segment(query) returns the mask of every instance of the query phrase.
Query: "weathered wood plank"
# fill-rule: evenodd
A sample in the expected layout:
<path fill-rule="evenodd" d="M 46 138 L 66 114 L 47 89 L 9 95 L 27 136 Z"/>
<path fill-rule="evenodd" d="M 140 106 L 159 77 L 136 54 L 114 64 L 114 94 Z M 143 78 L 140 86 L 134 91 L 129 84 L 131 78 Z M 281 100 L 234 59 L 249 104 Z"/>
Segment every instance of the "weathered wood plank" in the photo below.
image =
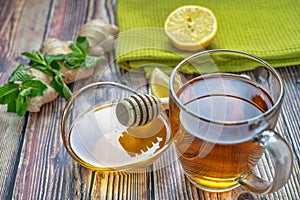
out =
<path fill-rule="evenodd" d="M 78 35 L 79 31 L 81 27 L 85 22 L 86 20 L 87 10 L 89 3 L 89 1 L 76 1 L 62 0 L 60 1 L 52 1 L 56 3 L 53 5 L 51 14 L 49 18 L 49 25 L 48 30 L 46 34 L 46 38 L 49 38 L 54 37 L 59 38 L 63 40 L 72 40 L 74 41 Z"/>
<path fill-rule="evenodd" d="M 41 2 L 37 2 L 33 0 L 26 0 L 24 1 L 18 1 L 19 5 L 15 10 L 17 16 L 19 14 L 18 19 L 14 19 L 14 23 L 18 23 L 18 28 L 17 26 L 15 38 L 11 38 L 13 43 L 13 48 L 14 52 L 18 55 L 24 51 L 28 51 L 30 52 L 34 50 L 38 51 L 44 38 L 45 26 L 46 26 L 48 14 L 49 10 L 50 0 L 45 1 Z"/>
<path fill-rule="evenodd" d="M 134 193 L 140 185 L 140 180 L 126 178 L 124 179 L 121 176 L 109 173 L 103 173 L 104 180 L 99 182 L 93 181 L 98 179 L 93 172 L 77 165 L 64 150 L 60 136 L 59 124 L 64 103 L 61 98 L 49 104 L 44 106 L 43 110 L 39 113 L 35 114 L 30 113 L 26 131 L 26 139 L 22 151 L 22 167 L 20 167 L 17 176 L 21 178 L 16 180 L 14 194 L 14 198 L 33 199 L 86 199 L 93 195 L 109 198 L 116 198 L 120 195 L 125 197 L 129 193 L 121 193 L 115 189 L 117 185 L 120 185 L 120 190 L 127 189 L 126 185 L 128 180 L 132 180 L 130 184 L 133 184 L 133 190 L 130 194 L 134 196 L 137 194 Z M 56 37 L 64 39 L 75 39 L 79 29 L 85 20 L 82 16 L 86 15 L 85 10 L 88 4 L 66 1 L 61 1 L 49 8 L 51 13 L 48 24 L 48 32 L 45 33 L 46 37 Z M 93 189 L 98 192 L 98 188 L 107 188 L 105 193 L 95 193 Z M 30 184 L 29 192 L 21 192 Z M 126 180 L 125 184 L 119 180 Z M 71 11 L 76 10 L 76 13 Z M 108 68 L 108 73 L 111 71 Z"/>
<path fill-rule="evenodd" d="M 12 71 L 21 63 L 26 64 L 26 61 L 21 58 L 19 54 L 21 52 L 29 50 L 29 45 L 33 48 L 38 46 L 43 37 L 43 31 L 39 28 L 45 26 L 41 23 L 39 27 L 35 25 L 34 17 L 40 18 L 45 12 L 38 7 L 34 15 L 31 19 L 26 11 L 26 6 L 32 6 L 25 3 L 27 1 L 1 1 L 1 7 L 0 22 L 1 26 L 0 33 L 0 46 L 1 50 L 0 61 L 0 81 L 1 85 L 7 81 Z M 1 122 L 0 131 L 1 135 L 0 146 L 0 158 L 1 162 L 0 169 L 1 170 L 0 177 L 0 199 L 9 199 L 12 195 L 14 188 L 14 182 L 17 175 L 16 175 L 20 158 L 21 146 L 24 141 L 25 134 L 23 127 L 27 120 L 26 117 L 19 117 L 15 114 L 5 112 L 6 106 L 1 106 L 1 117 L 0 124 Z M 44 1 L 44 6 L 47 7 L 47 1 Z M 31 35 L 30 39 L 29 41 L 27 35 Z"/>
<path fill-rule="evenodd" d="M 0 133 L 1 137 L 0 144 L 0 161 L 1 159 L 0 166 L 0 199 L 5 199 L 5 197 L 10 196 L 14 186 L 14 180 L 16 176 L 17 166 L 19 162 L 20 151 L 19 147 L 23 142 L 24 132 L 22 131 L 24 124 L 26 121 L 24 117 L 22 119 L 15 114 L 6 112 L 6 107 L 0 107 Z"/>
<path fill-rule="evenodd" d="M 13 198 L 30 199 L 68 199 L 66 198 L 76 199 L 85 198 L 88 193 L 86 192 L 90 186 L 90 180 L 92 175 L 91 171 L 80 167 L 68 156 L 62 144 L 60 133 L 60 128 L 59 124 L 63 107 L 63 102 L 60 102 L 58 106 L 56 101 L 52 106 L 46 106 L 39 114 L 30 114 L 27 126 L 24 145 L 22 150 L 20 164 L 15 185 L 14 194 Z"/>
<path fill-rule="evenodd" d="M 136 173 L 114 172 L 97 172 L 95 180 L 93 184 L 91 199 L 147 199 L 148 194 L 147 193 L 148 188 L 147 181 L 147 173 Z"/>
<path fill-rule="evenodd" d="M 300 75 L 300 66 L 296 66 L 294 67 L 290 67 L 282 68 L 278 69 L 285 82 L 285 96 L 280 117 L 278 123 L 276 130 L 289 142 L 292 148 L 294 155 L 294 169 L 291 178 L 285 186 L 282 191 L 282 195 L 288 199 L 300 199 L 300 146 L 300 135 L 299 137 L 300 129 L 300 87 L 299 83 Z"/>
<path fill-rule="evenodd" d="M 44 106 L 40 113 L 29 114 L 28 122 L 26 127 L 25 138 L 22 148 L 19 168 L 16 176 L 15 187 L 13 191 L 13 199 L 88 199 L 90 186 L 93 173 L 89 170 L 81 167 L 74 162 L 67 153 L 64 148 L 61 140 L 60 123 L 62 110 L 65 103 L 63 99 L 58 98 L 54 101 Z M 24 13 L 32 13 L 25 16 L 28 21 L 37 15 L 35 10 L 40 10 L 46 15 L 35 18 L 35 25 L 41 29 L 40 31 L 43 41 L 47 37 L 55 37 L 63 39 L 75 39 L 79 28 L 84 20 L 84 16 L 86 4 L 82 1 L 78 2 L 70 1 L 58 1 L 40 2 L 27 0 L 24 5 Z M 38 37 L 29 33 L 35 33 L 35 29 L 26 34 L 23 34 L 24 40 L 30 41 Z M 38 40 L 37 50 L 41 46 L 42 40 Z M 30 45 L 29 49 L 35 48 Z M 32 7 L 33 3 L 36 6 Z M 19 22 L 23 24 L 26 22 Z"/>

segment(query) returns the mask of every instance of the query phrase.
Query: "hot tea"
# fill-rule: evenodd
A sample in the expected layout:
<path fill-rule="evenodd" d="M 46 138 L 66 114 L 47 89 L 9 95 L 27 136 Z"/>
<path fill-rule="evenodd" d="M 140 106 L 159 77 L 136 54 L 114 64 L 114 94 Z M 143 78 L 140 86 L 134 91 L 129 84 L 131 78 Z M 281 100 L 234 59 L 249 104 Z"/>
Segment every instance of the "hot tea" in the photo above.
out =
<path fill-rule="evenodd" d="M 238 185 L 236 179 L 246 172 L 251 171 L 257 163 L 264 152 L 264 148 L 251 140 L 254 134 L 252 127 L 247 124 L 233 127 L 231 124 L 237 124 L 241 121 L 249 120 L 265 112 L 272 107 L 273 103 L 268 93 L 262 88 L 250 80 L 239 75 L 221 73 L 196 77 L 185 84 L 177 93 L 177 97 L 185 105 L 185 110 L 180 109 L 171 97 L 170 104 L 172 110 L 171 119 L 171 126 L 172 132 L 175 136 L 175 142 L 181 163 L 188 178 L 196 184 L 210 189 L 227 190 Z M 194 116 L 200 116 L 201 120 L 200 119 Z M 188 112 L 193 114 L 186 114 Z"/>

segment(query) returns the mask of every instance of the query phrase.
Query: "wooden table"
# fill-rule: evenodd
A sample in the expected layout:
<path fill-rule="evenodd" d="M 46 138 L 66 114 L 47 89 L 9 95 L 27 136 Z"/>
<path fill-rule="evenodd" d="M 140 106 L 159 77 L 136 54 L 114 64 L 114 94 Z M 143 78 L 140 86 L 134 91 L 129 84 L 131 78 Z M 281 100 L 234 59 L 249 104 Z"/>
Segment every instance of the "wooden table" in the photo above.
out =
<path fill-rule="evenodd" d="M 100 172 L 92 171 L 82 167 L 73 161 L 64 148 L 60 134 L 60 128 L 61 114 L 65 104 L 65 100 L 59 98 L 43 107 L 39 113 L 28 113 L 23 117 L 19 117 L 15 114 L 6 112 L 6 106 L 0 105 L 0 199 L 6 200 L 13 199 L 27 199 L 31 200 L 50 199 L 184 199 L 278 199 L 296 200 L 300 198 L 300 139 L 299 135 L 300 131 L 299 123 L 300 119 L 300 66 L 278 68 L 278 70 L 284 79 L 286 88 L 286 93 L 282 111 L 276 128 L 291 145 L 295 155 L 294 168 L 291 179 L 282 189 L 269 195 L 255 195 L 246 192 L 240 187 L 231 192 L 223 193 L 208 193 L 197 189 L 189 183 L 183 174 L 179 164 L 175 162 L 163 169 L 151 172 L 125 174 L 127 173 Z M 26 51 L 38 50 L 45 39 L 51 37 L 74 40 L 82 24 L 91 19 L 101 18 L 111 23 L 116 23 L 115 14 L 115 1 L 96 0 L 82 1 L 58 0 L 60 1 L 48 0 L 39 1 L 33 0 L 15 0 L 7 1 L 1 0 L 0 5 L 0 85 L 6 83 L 11 73 L 20 63 L 27 64 L 27 60 L 20 53 Z M 113 64 L 106 73 L 107 80 L 114 80 L 124 72 Z"/>

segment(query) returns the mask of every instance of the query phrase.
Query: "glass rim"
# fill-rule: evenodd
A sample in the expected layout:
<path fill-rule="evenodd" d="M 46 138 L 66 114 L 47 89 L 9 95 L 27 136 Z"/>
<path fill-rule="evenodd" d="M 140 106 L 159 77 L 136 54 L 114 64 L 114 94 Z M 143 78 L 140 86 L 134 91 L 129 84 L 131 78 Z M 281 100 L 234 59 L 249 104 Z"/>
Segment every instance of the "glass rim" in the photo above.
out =
<path fill-rule="evenodd" d="M 201 120 L 211 123 L 221 125 L 238 125 L 249 124 L 250 122 L 257 121 L 260 119 L 264 118 L 274 112 L 281 104 L 283 100 L 284 90 L 284 86 L 283 81 L 281 77 L 277 71 L 267 62 L 259 57 L 249 53 L 238 50 L 222 49 L 216 49 L 212 50 L 206 50 L 198 52 L 188 57 L 187 57 L 177 64 L 177 65 L 172 71 L 169 81 L 169 93 L 170 97 L 174 99 L 175 103 L 185 112 L 189 115 L 190 115 Z M 174 90 L 173 81 L 174 83 L 175 76 L 179 69 L 181 67 L 188 63 L 193 59 L 200 56 L 204 55 L 208 55 L 212 53 L 218 53 L 220 52 L 227 53 L 231 53 L 238 54 L 242 56 L 245 56 L 254 60 L 264 65 L 264 67 L 268 69 L 277 79 L 279 83 L 280 87 L 280 91 L 278 99 L 274 103 L 272 107 L 265 112 L 261 114 L 251 118 L 243 120 L 235 121 L 225 121 L 215 120 L 195 113 L 187 109 L 186 108 L 186 107 L 180 100 L 177 96 L 175 91 Z"/>
<path fill-rule="evenodd" d="M 67 101 L 65 105 L 63 110 L 62 115 L 61 127 L 64 127 L 65 117 L 66 116 L 69 109 L 71 105 L 74 100 L 79 95 L 84 91 L 95 86 L 101 86 L 105 85 L 114 86 L 118 87 L 122 89 L 125 89 L 135 94 L 137 93 L 136 91 L 129 87 L 122 84 L 115 82 L 107 81 L 101 82 L 103 81 L 99 81 L 97 82 L 91 83 L 86 85 L 79 89 L 71 95 L 71 96 Z"/>

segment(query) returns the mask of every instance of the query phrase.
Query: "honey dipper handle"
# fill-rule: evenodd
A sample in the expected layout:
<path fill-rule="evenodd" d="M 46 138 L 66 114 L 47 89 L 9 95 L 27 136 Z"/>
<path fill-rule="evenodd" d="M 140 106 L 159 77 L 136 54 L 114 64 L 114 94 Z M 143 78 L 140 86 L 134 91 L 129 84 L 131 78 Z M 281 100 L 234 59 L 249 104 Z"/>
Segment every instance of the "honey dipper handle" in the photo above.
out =
<path fill-rule="evenodd" d="M 163 109 L 165 110 L 169 109 L 169 97 L 165 97 L 163 98 L 159 98 L 162 104 Z"/>
<path fill-rule="evenodd" d="M 136 94 L 120 101 L 116 106 L 116 115 L 120 123 L 125 126 L 130 127 L 134 127 L 141 126 L 151 121 L 155 118 L 160 114 L 162 110 L 167 109 L 168 109 L 169 104 L 168 102 L 168 98 L 158 98 L 152 95 L 146 94 Z"/>

